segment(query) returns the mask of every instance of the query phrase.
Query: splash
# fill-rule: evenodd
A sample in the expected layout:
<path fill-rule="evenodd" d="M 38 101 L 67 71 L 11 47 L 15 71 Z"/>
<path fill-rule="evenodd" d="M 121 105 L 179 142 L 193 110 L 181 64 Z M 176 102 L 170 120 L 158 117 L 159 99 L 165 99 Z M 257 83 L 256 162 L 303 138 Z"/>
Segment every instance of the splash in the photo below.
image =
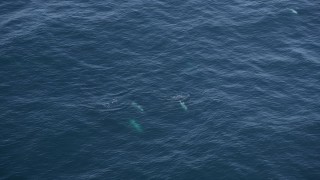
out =
<path fill-rule="evenodd" d="M 110 108 L 119 102 L 118 101 L 115 97 L 114 99 L 111 99 L 113 100 L 104 104 L 105 107 Z"/>
<path fill-rule="evenodd" d="M 187 97 L 188 99 L 190 95 L 188 94 L 181 94 L 171 97 L 172 100 L 178 101 L 182 101 L 187 99 Z"/>

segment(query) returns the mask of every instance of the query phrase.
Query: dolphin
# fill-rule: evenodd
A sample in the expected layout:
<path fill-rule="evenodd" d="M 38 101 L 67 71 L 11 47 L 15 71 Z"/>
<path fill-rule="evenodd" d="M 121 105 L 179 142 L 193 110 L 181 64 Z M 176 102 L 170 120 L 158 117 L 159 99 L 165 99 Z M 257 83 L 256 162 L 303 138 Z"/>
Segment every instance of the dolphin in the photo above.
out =
<path fill-rule="evenodd" d="M 144 110 L 141 105 L 137 104 L 136 102 L 132 102 L 131 105 L 135 108 L 141 112 L 144 112 Z"/>
<path fill-rule="evenodd" d="M 293 9 L 289 9 L 292 13 L 297 14 L 299 13 L 297 11 Z"/>
<path fill-rule="evenodd" d="M 183 109 L 183 110 L 187 111 L 188 109 L 184 102 L 180 101 L 179 102 L 180 104 Z"/>
<path fill-rule="evenodd" d="M 143 132 L 141 125 L 136 122 L 136 121 L 132 119 L 128 121 L 130 122 L 129 123 L 132 128 L 136 131 L 140 133 Z"/>

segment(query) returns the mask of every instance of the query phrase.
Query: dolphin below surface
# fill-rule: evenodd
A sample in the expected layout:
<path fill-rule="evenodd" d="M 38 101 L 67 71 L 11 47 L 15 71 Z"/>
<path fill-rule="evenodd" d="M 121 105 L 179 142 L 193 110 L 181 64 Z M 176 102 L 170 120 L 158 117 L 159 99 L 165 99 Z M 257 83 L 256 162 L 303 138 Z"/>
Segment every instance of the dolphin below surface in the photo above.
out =
<path fill-rule="evenodd" d="M 132 102 L 131 105 L 135 108 L 141 112 L 144 112 L 144 110 L 141 105 L 137 104 L 136 102 Z"/>
<path fill-rule="evenodd" d="M 184 102 L 180 101 L 179 102 L 183 110 L 187 111 L 188 109 Z"/>
<path fill-rule="evenodd" d="M 132 119 L 128 121 L 130 122 L 129 123 L 132 128 L 136 131 L 139 132 L 143 132 L 141 125 L 136 122 L 136 121 Z"/>
<path fill-rule="evenodd" d="M 297 14 L 299 13 L 297 11 L 293 9 L 289 9 L 292 13 Z"/>

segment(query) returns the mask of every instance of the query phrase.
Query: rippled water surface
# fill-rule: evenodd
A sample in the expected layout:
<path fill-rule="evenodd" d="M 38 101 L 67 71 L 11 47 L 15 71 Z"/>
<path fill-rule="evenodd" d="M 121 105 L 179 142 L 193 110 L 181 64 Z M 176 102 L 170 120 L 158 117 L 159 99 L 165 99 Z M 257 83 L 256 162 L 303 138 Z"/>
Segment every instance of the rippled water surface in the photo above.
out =
<path fill-rule="evenodd" d="M 0 179 L 177 179 L 320 179 L 320 1 L 314 0 L 263 0 L 259 1 L 237 0 L 222 1 L 178 0 L 173 1 L 163 0 L 102 1 L 98 0 L 1 0 L 0 8 Z"/>

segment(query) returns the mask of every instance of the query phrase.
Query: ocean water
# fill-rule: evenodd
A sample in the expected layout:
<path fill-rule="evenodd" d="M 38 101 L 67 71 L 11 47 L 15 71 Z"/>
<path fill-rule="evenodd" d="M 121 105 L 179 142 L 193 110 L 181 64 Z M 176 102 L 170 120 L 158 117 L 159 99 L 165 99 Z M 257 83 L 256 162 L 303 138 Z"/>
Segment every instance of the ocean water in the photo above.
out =
<path fill-rule="evenodd" d="M 197 180 L 226 179 L 307 179 L 320 180 L 320 0 L 262 0 L 258 1 L 240 0 L 219 1 L 181 0 L 136 0 L 104 0 L 0 0 L 0 179 L 22 180 L 27 179 L 113 179 L 133 180 L 154 179 Z"/>

